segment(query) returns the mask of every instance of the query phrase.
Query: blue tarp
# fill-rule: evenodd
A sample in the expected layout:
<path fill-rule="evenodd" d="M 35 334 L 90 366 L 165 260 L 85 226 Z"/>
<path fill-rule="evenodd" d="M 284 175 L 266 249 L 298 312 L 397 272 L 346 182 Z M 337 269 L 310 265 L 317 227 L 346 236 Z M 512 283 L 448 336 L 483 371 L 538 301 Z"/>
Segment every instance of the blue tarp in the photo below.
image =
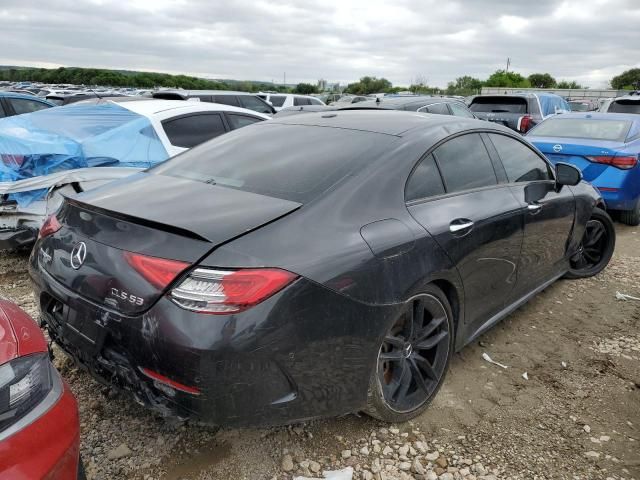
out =
<path fill-rule="evenodd" d="M 537 94 L 540 104 L 542 111 L 543 116 L 548 116 L 560 112 L 570 112 L 571 109 L 567 101 L 561 97 L 557 95 L 543 92 Z"/>
<path fill-rule="evenodd" d="M 14 181 L 71 169 L 101 166 L 135 167 L 146 168 L 163 161 L 169 156 L 157 135 L 149 119 L 112 102 L 96 104 L 78 104 L 41 110 L 36 112 L 0 119 L 0 181 Z M 10 194 L 21 206 L 46 196 L 46 190 Z"/>

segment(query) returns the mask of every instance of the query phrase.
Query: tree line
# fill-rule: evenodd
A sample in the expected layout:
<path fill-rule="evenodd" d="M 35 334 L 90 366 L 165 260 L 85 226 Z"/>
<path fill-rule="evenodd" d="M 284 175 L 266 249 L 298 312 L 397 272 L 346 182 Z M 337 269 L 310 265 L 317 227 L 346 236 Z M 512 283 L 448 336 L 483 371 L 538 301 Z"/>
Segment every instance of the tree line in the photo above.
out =
<path fill-rule="evenodd" d="M 54 84 L 97 85 L 114 87 L 153 88 L 161 87 L 193 89 L 239 90 L 252 92 L 267 91 L 290 92 L 304 94 L 320 93 L 316 85 L 305 83 L 298 83 L 294 88 L 268 83 L 228 80 L 212 80 L 183 75 L 174 75 L 150 72 L 136 72 L 89 68 L 61 67 L 56 69 L 32 68 L 8 68 L 0 71 L 0 80 L 11 81 L 30 81 Z M 419 77 L 409 87 L 393 86 L 389 80 L 372 76 L 364 76 L 359 81 L 348 84 L 344 92 L 357 95 L 365 95 L 373 93 L 396 93 L 406 90 L 421 94 L 472 95 L 480 92 L 482 87 L 580 89 L 584 87 L 574 81 L 557 80 L 548 73 L 535 73 L 525 77 L 517 72 L 502 70 L 497 70 L 484 81 L 471 76 L 462 76 L 449 83 L 445 89 L 429 86 L 425 77 Z M 640 89 L 640 68 L 634 68 L 612 78 L 610 82 L 612 89 Z"/>

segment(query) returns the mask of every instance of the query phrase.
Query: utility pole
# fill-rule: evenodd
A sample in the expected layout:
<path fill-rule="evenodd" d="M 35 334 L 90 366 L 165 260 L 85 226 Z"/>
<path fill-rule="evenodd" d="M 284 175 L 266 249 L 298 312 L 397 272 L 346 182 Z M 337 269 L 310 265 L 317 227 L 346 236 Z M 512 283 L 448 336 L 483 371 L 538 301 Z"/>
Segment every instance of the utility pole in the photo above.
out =
<path fill-rule="evenodd" d="M 283 77 L 283 86 L 287 87 L 286 86 L 286 72 L 284 72 Z"/>
<path fill-rule="evenodd" d="M 510 62 L 510 58 L 507 58 L 506 71 L 507 73 L 509 70 Z"/>

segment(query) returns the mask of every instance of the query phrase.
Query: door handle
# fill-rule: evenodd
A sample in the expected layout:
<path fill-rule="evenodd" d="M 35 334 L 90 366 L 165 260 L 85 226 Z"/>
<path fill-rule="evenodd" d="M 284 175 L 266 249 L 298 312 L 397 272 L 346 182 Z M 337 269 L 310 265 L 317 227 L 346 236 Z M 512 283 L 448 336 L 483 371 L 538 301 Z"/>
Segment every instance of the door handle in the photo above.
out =
<path fill-rule="evenodd" d="M 451 233 L 457 233 L 470 228 L 474 225 L 474 222 L 469 220 L 454 220 L 454 221 L 450 223 L 449 229 Z M 458 222 L 463 222 L 461 223 L 456 223 Z"/>
<path fill-rule="evenodd" d="M 542 205 L 540 204 L 535 203 L 531 203 L 527 205 L 527 210 L 533 214 L 537 213 L 542 209 Z"/>

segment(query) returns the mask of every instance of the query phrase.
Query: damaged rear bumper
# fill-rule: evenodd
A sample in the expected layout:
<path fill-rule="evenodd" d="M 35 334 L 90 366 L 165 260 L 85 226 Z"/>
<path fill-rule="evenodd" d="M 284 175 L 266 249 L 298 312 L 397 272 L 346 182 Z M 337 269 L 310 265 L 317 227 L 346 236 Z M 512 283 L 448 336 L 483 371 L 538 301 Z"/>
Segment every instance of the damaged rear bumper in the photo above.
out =
<path fill-rule="evenodd" d="M 19 229 L 3 228 L 0 231 L 0 250 L 6 250 L 30 248 L 37 239 L 38 229 L 26 228 Z"/>
<path fill-rule="evenodd" d="M 39 268 L 33 254 L 30 271 L 35 283 L 44 323 L 52 339 L 80 365 L 101 382 L 130 392 L 137 401 L 164 415 L 195 419 L 210 424 L 230 426 L 250 426 L 282 424 L 326 416 L 335 416 L 360 410 L 365 406 L 369 378 L 377 355 L 378 333 L 397 307 L 364 305 L 302 278 L 259 305 L 237 315 L 203 315 L 183 310 L 164 296 L 143 315 L 128 317 L 87 301 L 60 284 Z M 153 378 L 144 371 L 153 372 L 157 378 L 166 378 L 183 389 Z M 320 311 L 308 308 L 312 303 L 326 306 Z"/>

